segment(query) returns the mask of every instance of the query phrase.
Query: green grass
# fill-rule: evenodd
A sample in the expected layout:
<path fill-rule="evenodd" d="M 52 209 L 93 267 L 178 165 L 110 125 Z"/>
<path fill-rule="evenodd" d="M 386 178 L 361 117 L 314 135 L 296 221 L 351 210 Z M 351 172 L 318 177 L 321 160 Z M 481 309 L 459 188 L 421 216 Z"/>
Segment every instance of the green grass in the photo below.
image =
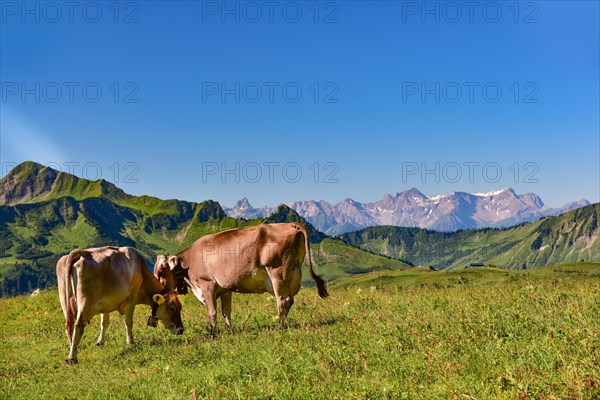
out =
<path fill-rule="evenodd" d="M 600 397 L 600 264 L 574 264 L 521 272 L 487 269 L 463 271 L 468 280 L 459 284 L 450 272 L 431 272 L 426 270 L 383 272 L 398 277 L 387 282 L 372 281 L 372 273 L 345 279 L 331 285 L 331 298 L 321 301 L 312 287 L 302 289 L 290 314 L 288 329 L 276 329 L 274 300 L 269 295 L 235 295 L 233 304 L 234 332 L 224 331 L 216 341 L 209 338 L 204 307 L 192 296 L 182 296 L 185 332 L 181 337 L 144 325 L 150 308 L 138 306 L 134 326 L 135 346 L 125 346 L 122 319 L 114 312 L 104 348 L 95 347 L 99 318 L 94 318 L 83 336 L 78 365 L 71 368 L 64 363 L 68 350 L 63 331 L 64 322 L 56 290 L 44 291 L 39 295 L 0 299 L 1 327 L 0 363 L 0 392 L 3 398 L 27 399 L 60 398 L 157 398 L 257 398 L 290 399 L 309 398 L 506 399 L 528 398 L 551 399 L 591 399 Z"/>
<path fill-rule="evenodd" d="M 2 279 L 12 271 L 14 270 L 14 265 L 20 260 L 18 260 L 14 257 L 4 257 L 0 259 L 0 279 Z"/>
<path fill-rule="evenodd" d="M 52 241 L 48 243 L 46 248 L 54 253 L 60 253 L 69 248 L 73 249 L 77 247 L 72 244 L 79 242 L 96 243 L 99 239 L 96 230 L 92 227 L 80 212 L 74 222 L 52 229 Z"/>
<path fill-rule="evenodd" d="M 141 196 L 131 196 L 127 195 L 120 198 L 112 199 L 117 203 L 122 206 L 137 210 L 149 215 L 153 215 L 161 213 L 170 214 L 177 214 L 177 204 L 181 201 L 170 199 L 172 200 L 164 200 L 154 197 L 145 195 Z"/>
<path fill-rule="evenodd" d="M 383 270 L 335 280 L 329 285 L 336 288 L 362 288 L 374 286 L 384 286 L 393 285 L 401 287 L 416 287 L 431 286 L 435 288 L 448 287 L 459 284 L 482 285 L 497 283 L 495 284 L 526 278 L 532 281 L 537 280 L 545 280 L 565 274 L 575 273 L 590 278 L 600 278 L 600 263 L 587 263 L 581 263 L 552 266 L 519 271 L 488 267 L 453 270 L 433 271 L 427 268 L 415 268 L 399 271 Z"/>

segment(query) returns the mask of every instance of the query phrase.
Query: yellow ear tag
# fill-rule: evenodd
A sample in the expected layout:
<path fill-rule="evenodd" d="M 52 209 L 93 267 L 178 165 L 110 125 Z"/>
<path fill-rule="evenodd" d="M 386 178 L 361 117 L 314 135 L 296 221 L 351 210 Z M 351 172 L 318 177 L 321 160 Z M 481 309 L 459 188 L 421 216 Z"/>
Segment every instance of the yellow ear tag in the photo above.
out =
<path fill-rule="evenodd" d="M 163 304 L 165 301 L 165 299 L 163 295 L 159 294 L 154 294 L 153 297 L 154 302 L 158 304 L 159 305 Z"/>

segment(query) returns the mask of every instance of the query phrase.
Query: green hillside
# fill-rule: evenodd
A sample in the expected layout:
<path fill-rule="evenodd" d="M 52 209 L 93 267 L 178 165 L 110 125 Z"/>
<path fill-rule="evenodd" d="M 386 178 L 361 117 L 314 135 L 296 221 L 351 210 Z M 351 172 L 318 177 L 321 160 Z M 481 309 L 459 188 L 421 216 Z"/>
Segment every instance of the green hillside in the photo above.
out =
<path fill-rule="evenodd" d="M 553 217 L 547 217 L 532 223 L 527 223 L 505 229 L 464 230 L 450 233 L 431 231 L 423 229 L 386 226 L 372 227 L 339 236 L 342 240 L 359 248 L 395 258 L 408 260 L 417 265 L 434 267 L 438 269 L 455 268 L 463 268 L 473 263 L 489 265 L 513 269 L 522 269 L 583 260 L 596 262 L 600 262 L 600 244 L 598 222 L 600 211 L 600 202 Z"/>
<path fill-rule="evenodd" d="M 427 268 L 415 268 L 399 271 L 389 270 L 378 271 L 341 278 L 330 283 L 330 288 L 361 288 L 365 289 L 386 287 L 415 288 L 423 287 L 436 288 L 453 287 L 463 285 L 475 286 L 513 282 L 522 279 L 527 279 L 531 281 L 540 281 L 568 276 L 576 276 L 583 279 L 589 278 L 600 279 L 600 263 L 591 263 L 582 262 L 571 264 L 564 264 L 525 270 L 510 270 L 490 267 L 478 268 L 443 270 L 438 271 Z"/>
<path fill-rule="evenodd" d="M 55 284 L 54 267 L 59 257 L 76 248 L 110 245 L 125 245 L 135 247 L 152 264 L 157 253 L 172 254 L 185 248 L 201 236 L 229 229 L 271 222 L 298 221 L 305 223 L 309 232 L 317 271 L 326 279 L 377 269 L 403 269 L 408 266 L 402 262 L 359 250 L 338 240 L 328 239 L 286 206 L 282 206 L 268 219 L 238 220 L 227 217 L 218 203 L 212 200 L 196 203 L 174 200 L 163 200 L 147 196 L 130 196 L 106 181 L 90 181 L 52 170 L 34 163 L 25 163 L 17 167 L 0 181 L 0 197 L 4 203 L 0 207 L 0 294 L 16 294 Z M 307 272 L 304 276 L 307 284 L 311 284 Z"/>

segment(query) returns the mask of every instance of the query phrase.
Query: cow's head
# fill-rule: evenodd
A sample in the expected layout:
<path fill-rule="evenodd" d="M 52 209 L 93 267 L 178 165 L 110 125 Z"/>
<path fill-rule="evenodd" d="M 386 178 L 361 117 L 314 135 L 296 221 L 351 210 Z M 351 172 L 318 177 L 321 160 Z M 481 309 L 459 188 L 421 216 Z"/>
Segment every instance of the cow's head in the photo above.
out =
<path fill-rule="evenodd" d="M 175 276 L 173 271 L 177 265 L 178 261 L 177 256 L 167 256 L 163 254 L 158 254 L 156 260 L 154 268 L 154 275 L 164 287 L 171 291 L 176 289 L 176 281 Z"/>
<path fill-rule="evenodd" d="M 154 268 L 154 275 L 164 287 L 171 291 L 175 290 L 180 294 L 188 294 L 188 289 L 185 280 L 188 276 L 188 270 L 183 265 L 182 259 L 177 256 L 167 256 L 162 254 L 158 254 Z"/>
<path fill-rule="evenodd" d="M 161 322 L 165 328 L 170 330 L 174 334 L 183 334 L 184 329 L 181 317 L 181 312 L 182 306 L 177 294 L 175 291 L 171 291 L 166 294 L 154 294 L 152 299 L 157 306 L 156 311 L 156 316 Z"/>

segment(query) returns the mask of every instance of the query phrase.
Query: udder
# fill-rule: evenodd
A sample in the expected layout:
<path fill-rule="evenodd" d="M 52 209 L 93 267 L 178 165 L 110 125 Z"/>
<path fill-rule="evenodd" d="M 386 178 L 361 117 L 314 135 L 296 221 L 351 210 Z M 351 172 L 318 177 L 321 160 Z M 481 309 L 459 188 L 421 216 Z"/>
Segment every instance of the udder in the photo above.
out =
<path fill-rule="evenodd" d="M 254 274 L 243 277 L 239 282 L 235 290 L 236 292 L 245 293 L 261 293 L 268 292 L 273 294 L 273 286 L 270 278 L 266 271 L 262 270 L 257 270 Z"/>

